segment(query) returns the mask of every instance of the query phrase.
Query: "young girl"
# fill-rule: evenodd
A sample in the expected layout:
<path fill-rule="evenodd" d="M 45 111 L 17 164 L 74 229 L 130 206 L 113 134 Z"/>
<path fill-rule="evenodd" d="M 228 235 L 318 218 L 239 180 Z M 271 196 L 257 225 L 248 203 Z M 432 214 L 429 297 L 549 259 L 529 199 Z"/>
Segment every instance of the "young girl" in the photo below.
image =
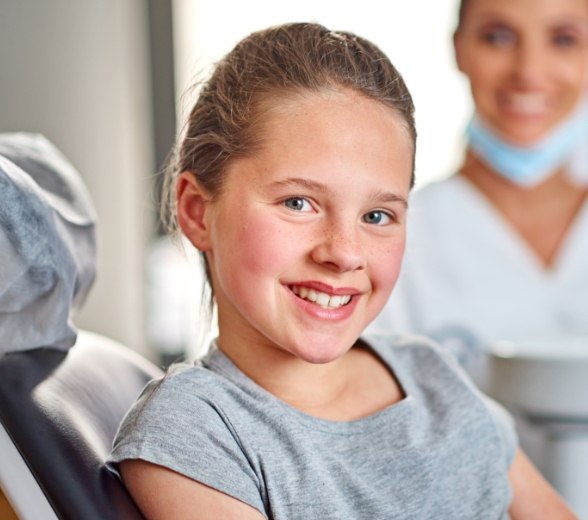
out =
<path fill-rule="evenodd" d="M 162 381 L 150 383 L 122 425 L 109 460 L 148 519 L 274 519 L 509 518 L 571 518 L 565 506 L 518 451 L 510 420 L 498 406 L 481 396 L 450 361 L 425 340 L 382 337 L 358 339 L 361 332 L 382 308 L 397 278 L 404 248 L 407 201 L 413 178 L 415 135 L 412 101 L 402 79 L 385 55 L 370 42 L 348 33 L 333 32 L 315 24 L 290 24 L 255 33 L 241 41 L 219 64 L 198 98 L 177 152 L 175 212 L 183 233 L 204 255 L 218 311 L 219 334 L 208 355 L 196 364 L 175 366 Z"/>

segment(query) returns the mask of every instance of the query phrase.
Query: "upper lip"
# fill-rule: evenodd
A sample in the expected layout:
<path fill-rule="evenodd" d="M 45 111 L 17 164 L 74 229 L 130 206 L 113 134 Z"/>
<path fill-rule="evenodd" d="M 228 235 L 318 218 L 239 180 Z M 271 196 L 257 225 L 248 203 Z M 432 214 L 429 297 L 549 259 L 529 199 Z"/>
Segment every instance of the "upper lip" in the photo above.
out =
<path fill-rule="evenodd" d="M 304 287 L 332 295 L 338 295 L 342 296 L 347 295 L 353 296 L 361 293 L 362 291 L 352 287 L 334 287 L 330 285 L 323 282 L 317 281 L 303 281 L 301 282 L 294 282 L 286 284 L 290 287 Z"/>

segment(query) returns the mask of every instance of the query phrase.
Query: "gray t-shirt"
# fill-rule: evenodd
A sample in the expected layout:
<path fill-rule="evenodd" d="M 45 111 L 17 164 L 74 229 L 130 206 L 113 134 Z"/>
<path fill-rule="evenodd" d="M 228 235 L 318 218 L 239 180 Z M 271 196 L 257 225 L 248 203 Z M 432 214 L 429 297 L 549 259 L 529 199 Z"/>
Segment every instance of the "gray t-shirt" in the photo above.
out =
<path fill-rule="evenodd" d="M 318 419 L 294 409 L 254 383 L 218 350 L 213 350 L 200 364 L 175 366 L 162 381 L 150 383 L 123 422 L 115 441 L 108 467 L 116 470 L 115 462 L 138 458 L 164 466 L 245 502 L 273 520 L 444 519 L 507 519 L 511 493 L 507 473 L 518 444 L 510 418 L 500 406 L 480 394 L 461 372 L 455 361 L 423 339 L 375 336 L 365 340 L 396 376 L 406 395 L 403 400 L 367 418 L 346 422 Z"/>

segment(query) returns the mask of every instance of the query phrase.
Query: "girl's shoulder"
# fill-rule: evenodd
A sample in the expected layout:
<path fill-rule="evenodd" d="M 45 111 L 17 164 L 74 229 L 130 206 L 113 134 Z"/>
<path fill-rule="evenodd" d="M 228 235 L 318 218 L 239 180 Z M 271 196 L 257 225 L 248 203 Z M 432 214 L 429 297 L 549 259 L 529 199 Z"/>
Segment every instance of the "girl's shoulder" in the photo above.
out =
<path fill-rule="evenodd" d="M 169 367 L 165 375 L 161 378 L 150 382 L 145 388 L 135 404 L 134 409 L 151 414 L 156 414 L 163 410 L 173 410 L 178 413 L 193 415 L 194 409 L 213 408 L 230 408 L 243 401 L 241 395 L 245 390 L 243 383 L 240 379 L 242 375 L 219 351 L 213 350 L 204 358 L 191 362 L 177 363 Z"/>
<path fill-rule="evenodd" d="M 433 340 L 423 335 L 413 334 L 400 334 L 382 330 L 376 330 L 363 335 L 361 340 L 378 355 L 394 370 L 401 369 L 417 375 L 423 372 L 428 372 L 433 368 L 438 369 L 441 365 L 460 378 L 464 375 L 455 358 L 449 351 Z"/>
<path fill-rule="evenodd" d="M 200 363 L 191 364 L 183 363 L 172 366 L 163 378 L 151 381 L 146 387 L 124 419 L 115 438 L 112 451 L 107 461 L 106 467 L 117 474 L 119 462 L 131 459 L 140 459 L 168 469 L 235 497 L 262 511 L 264 507 L 260 493 L 260 478 L 250 464 L 250 453 L 243 448 L 243 441 L 255 436 L 254 423 L 250 420 L 243 420 L 242 416 L 247 414 L 248 405 L 243 393 L 228 377 Z"/>
<path fill-rule="evenodd" d="M 432 339 L 421 335 L 397 334 L 383 332 L 367 334 L 361 338 L 383 361 L 395 375 L 407 395 L 412 395 L 425 402 L 426 396 L 434 393 L 447 402 L 447 406 L 469 406 L 473 411 L 477 409 L 484 414 L 496 415 L 496 408 L 502 407 L 495 403 L 488 407 L 489 398 L 478 388 L 452 351 Z"/>
<path fill-rule="evenodd" d="M 518 442 L 513 419 L 503 406 L 486 395 L 476 386 L 453 353 L 447 348 L 427 337 L 418 335 L 402 335 L 387 333 L 377 333 L 363 336 L 362 341 L 375 351 L 392 370 L 406 394 L 414 400 L 433 417 L 440 409 L 445 416 L 448 410 L 466 416 L 466 422 L 472 421 L 484 424 L 486 429 L 498 442 L 508 466 L 513 461 Z"/>

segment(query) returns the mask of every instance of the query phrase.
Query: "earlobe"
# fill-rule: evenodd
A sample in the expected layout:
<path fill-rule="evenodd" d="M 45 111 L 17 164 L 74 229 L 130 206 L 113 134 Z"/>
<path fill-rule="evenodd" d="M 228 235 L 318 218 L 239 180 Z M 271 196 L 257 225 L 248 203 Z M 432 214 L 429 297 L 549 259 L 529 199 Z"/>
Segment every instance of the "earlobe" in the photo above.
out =
<path fill-rule="evenodd" d="M 207 218 L 207 211 L 209 207 L 210 196 L 198 182 L 193 174 L 189 172 L 183 172 L 178 179 L 176 187 L 177 211 L 178 223 L 184 234 L 197 249 L 203 252 L 208 250 L 210 246 L 209 237 L 209 228 Z"/>

